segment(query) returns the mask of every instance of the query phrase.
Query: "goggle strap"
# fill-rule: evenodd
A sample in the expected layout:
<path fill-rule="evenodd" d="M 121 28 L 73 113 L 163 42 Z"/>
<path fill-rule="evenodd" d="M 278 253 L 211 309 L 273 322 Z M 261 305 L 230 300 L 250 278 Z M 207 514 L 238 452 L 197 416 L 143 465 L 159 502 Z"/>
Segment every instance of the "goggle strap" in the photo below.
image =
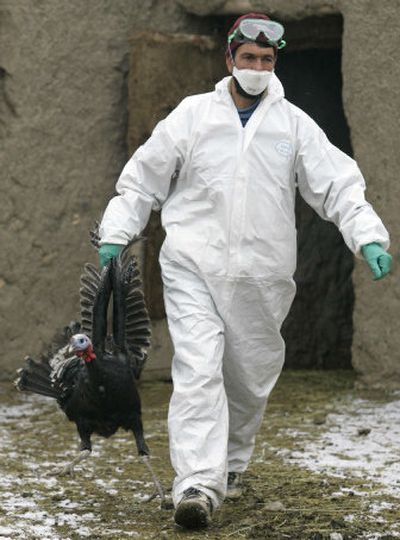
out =
<path fill-rule="evenodd" d="M 237 29 L 235 29 L 235 31 L 228 36 L 228 43 L 230 44 L 232 42 L 236 35 L 237 31 Z"/>

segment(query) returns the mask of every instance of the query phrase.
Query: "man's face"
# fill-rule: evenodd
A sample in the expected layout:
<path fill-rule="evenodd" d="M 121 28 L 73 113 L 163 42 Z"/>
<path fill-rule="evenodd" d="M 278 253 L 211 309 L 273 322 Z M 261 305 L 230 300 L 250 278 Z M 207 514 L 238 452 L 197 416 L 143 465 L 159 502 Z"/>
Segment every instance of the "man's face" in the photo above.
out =
<path fill-rule="evenodd" d="M 271 71 L 274 69 L 276 61 L 275 52 L 273 47 L 265 47 L 261 46 L 256 43 L 244 43 L 237 48 L 234 60 L 237 69 L 251 69 L 260 71 L 265 70 Z M 226 56 L 226 63 L 229 73 L 232 73 L 234 65 L 230 56 Z"/>

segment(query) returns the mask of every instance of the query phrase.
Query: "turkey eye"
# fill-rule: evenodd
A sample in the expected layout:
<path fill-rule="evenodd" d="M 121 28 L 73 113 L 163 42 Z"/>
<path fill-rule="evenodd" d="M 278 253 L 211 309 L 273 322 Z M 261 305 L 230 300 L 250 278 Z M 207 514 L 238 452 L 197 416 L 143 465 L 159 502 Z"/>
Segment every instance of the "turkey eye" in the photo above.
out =
<path fill-rule="evenodd" d="M 78 341 L 82 344 L 84 343 L 84 339 L 82 338 Z"/>

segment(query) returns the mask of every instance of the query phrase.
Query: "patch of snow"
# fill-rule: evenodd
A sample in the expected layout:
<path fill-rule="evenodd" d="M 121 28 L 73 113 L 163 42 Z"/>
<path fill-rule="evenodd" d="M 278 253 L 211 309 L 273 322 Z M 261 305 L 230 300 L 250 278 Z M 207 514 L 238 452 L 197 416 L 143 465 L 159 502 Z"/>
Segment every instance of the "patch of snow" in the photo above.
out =
<path fill-rule="evenodd" d="M 10 527 L 8 527 L 0 526 L 0 539 L 6 538 L 5 537 L 4 535 L 11 535 L 14 531 L 14 529 Z"/>
<path fill-rule="evenodd" d="M 387 509 L 391 510 L 390 509 L 394 508 L 395 505 L 392 503 L 384 501 L 379 501 L 381 502 L 374 502 L 369 505 L 369 512 L 374 513 L 379 513 L 383 510 Z"/>
<path fill-rule="evenodd" d="M 342 487 L 340 491 L 332 493 L 330 497 L 335 497 L 348 496 L 349 494 L 359 496 L 366 496 L 368 492 L 362 491 L 361 491 L 351 488 Z"/>
<path fill-rule="evenodd" d="M 134 531 L 130 531 L 124 530 L 124 536 L 128 536 L 137 538 L 141 536 L 140 535 L 138 532 Z M 112 534 L 116 535 L 121 534 L 121 530 L 117 529 L 107 529 L 107 535 L 112 535 Z"/>
<path fill-rule="evenodd" d="M 400 534 L 394 531 L 389 531 L 391 532 L 377 533 L 368 533 L 364 534 L 361 538 L 365 540 L 379 540 L 386 537 L 387 538 L 388 536 L 392 538 L 400 538 Z"/>
<path fill-rule="evenodd" d="M 114 484 L 118 482 L 118 480 L 114 478 L 107 479 L 107 481 L 104 480 L 100 478 L 96 478 L 98 479 L 95 479 L 95 483 L 100 487 L 105 488 L 109 488 L 110 486 L 110 484 Z"/>
<path fill-rule="evenodd" d="M 81 536 L 88 537 L 92 536 L 92 532 L 89 528 L 85 527 L 80 527 L 75 531 Z"/>
<path fill-rule="evenodd" d="M 279 452 L 285 459 L 316 472 L 322 472 L 344 477 L 360 477 L 373 482 L 376 486 L 375 494 L 388 494 L 400 498 L 400 462 L 399 458 L 400 426 L 400 399 L 387 403 L 378 403 L 362 399 L 348 399 L 345 403 L 338 406 L 339 411 L 327 415 L 324 432 L 316 440 L 308 441 L 302 431 L 286 430 L 285 434 L 290 434 L 296 441 L 301 448 L 293 451 L 284 450 Z"/>
<path fill-rule="evenodd" d="M 72 509 L 76 508 L 80 506 L 79 503 L 71 501 L 70 499 L 66 499 L 64 500 L 59 502 L 58 505 L 58 506 L 63 508 Z"/>

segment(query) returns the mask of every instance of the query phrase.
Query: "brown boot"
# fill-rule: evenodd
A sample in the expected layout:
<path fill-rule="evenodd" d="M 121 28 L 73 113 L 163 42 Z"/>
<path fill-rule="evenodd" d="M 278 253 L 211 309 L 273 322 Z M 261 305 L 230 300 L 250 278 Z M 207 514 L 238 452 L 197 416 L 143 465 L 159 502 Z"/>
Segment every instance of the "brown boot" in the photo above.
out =
<path fill-rule="evenodd" d="M 190 529 L 200 529 L 205 528 L 210 524 L 213 510 L 213 505 L 211 499 L 206 494 L 199 490 L 191 487 L 184 491 L 183 497 L 176 507 L 174 518 L 177 525 Z"/>

